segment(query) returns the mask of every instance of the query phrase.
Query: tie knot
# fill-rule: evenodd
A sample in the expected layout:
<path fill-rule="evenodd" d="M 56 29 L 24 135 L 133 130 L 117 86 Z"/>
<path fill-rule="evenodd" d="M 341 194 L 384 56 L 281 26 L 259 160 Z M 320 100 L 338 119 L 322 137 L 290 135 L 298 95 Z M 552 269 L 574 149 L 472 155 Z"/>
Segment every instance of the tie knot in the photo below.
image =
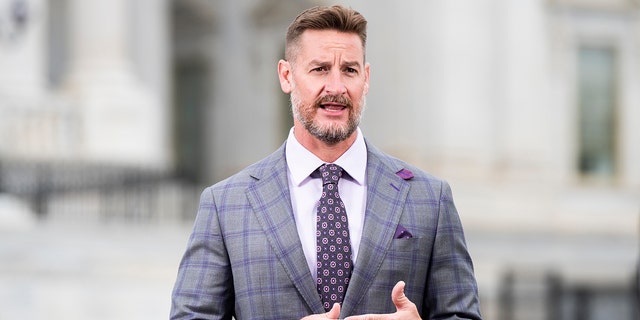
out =
<path fill-rule="evenodd" d="M 317 169 L 320 171 L 323 181 L 323 185 L 332 183 L 337 184 L 343 173 L 343 169 L 339 166 L 335 164 L 326 164 L 326 163 L 321 166 Z"/>

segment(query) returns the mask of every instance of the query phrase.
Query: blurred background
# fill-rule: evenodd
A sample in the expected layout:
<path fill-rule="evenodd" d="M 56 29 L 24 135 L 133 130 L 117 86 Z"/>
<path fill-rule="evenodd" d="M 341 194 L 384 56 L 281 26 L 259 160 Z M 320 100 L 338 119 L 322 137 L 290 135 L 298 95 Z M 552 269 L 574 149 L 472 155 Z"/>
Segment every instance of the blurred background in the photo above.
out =
<path fill-rule="evenodd" d="M 283 55 L 285 28 L 300 11 L 312 5 L 342 3 L 362 12 L 369 21 L 367 60 L 371 63 L 371 88 L 362 128 L 368 139 L 382 149 L 451 182 L 477 275 L 484 318 L 504 320 L 532 319 L 638 319 L 638 270 L 640 214 L 640 0 L 417 0 L 391 1 L 179 0 L 0 0 L 0 319 L 167 319 L 173 282 L 194 219 L 201 190 L 265 156 L 282 144 L 292 123 L 287 97 L 280 92 L 275 64 Z"/>

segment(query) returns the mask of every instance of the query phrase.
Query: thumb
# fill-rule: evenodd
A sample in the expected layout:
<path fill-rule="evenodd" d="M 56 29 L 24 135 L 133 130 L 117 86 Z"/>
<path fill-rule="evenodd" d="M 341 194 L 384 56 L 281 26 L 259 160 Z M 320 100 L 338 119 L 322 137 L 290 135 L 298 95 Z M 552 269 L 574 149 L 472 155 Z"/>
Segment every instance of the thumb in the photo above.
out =
<path fill-rule="evenodd" d="M 334 305 L 332 307 L 324 316 L 329 319 L 338 319 L 340 315 L 341 308 L 339 303 L 334 303 Z"/>
<path fill-rule="evenodd" d="M 414 304 L 404 295 L 405 282 L 403 281 L 399 281 L 394 287 L 392 290 L 391 297 L 392 301 L 396 307 L 398 311 L 409 308 Z"/>

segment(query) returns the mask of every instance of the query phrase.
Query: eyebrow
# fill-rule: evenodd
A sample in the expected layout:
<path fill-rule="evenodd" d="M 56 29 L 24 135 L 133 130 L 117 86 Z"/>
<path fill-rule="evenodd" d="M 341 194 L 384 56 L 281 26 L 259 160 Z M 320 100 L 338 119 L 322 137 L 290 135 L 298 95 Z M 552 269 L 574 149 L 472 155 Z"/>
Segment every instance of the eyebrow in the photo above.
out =
<path fill-rule="evenodd" d="M 331 65 L 331 63 L 326 61 L 317 60 L 313 60 L 307 65 L 312 66 L 327 66 Z M 360 68 L 361 64 L 357 61 L 346 61 L 341 64 L 341 67 L 356 67 Z"/>
<path fill-rule="evenodd" d="M 356 67 L 360 68 L 361 66 L 361 64 L 359 62 L 355 61 L 347 61 L 341 65 L 344 67 Z"/>

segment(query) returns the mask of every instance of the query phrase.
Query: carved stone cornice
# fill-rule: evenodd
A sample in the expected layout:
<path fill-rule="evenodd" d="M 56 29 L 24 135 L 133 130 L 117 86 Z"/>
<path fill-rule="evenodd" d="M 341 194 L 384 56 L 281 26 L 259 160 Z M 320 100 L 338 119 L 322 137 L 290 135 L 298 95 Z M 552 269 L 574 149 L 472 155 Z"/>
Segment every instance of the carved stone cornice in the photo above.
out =
<path fill-rule="evenodd" d="M 570 9 L 592 10 L 603 11 L 632 11 L 640 9 L 640 0 L 546 0 L 554 7 L 560 7 Z"/>

